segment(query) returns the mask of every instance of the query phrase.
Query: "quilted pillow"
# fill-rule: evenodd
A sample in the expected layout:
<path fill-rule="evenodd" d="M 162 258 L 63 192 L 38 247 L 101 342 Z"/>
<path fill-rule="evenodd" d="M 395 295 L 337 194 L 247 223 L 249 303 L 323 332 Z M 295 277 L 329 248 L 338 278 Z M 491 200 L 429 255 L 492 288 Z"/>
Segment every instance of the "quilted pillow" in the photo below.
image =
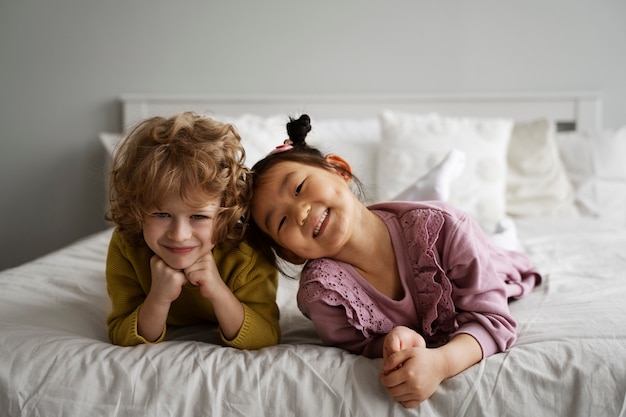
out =
<path fill-rule="evenodd" d="M 560 157 L 555 137 L 555 124 L 549 119 L 538 119 L 526 122 L 517 122 L 514 126 L 508 150 L 507 199 L 507 213 L 513 217 L 536 216 L 565 216 L 574 217 L 578 215 L 578 211 L 574 201 L 574 192 Z"/>
<path fill-rule="evenodd" d="M 382 139 L 378 159 L 377 175 L 378 179 L 378 196 L 380 200 L 389 200 L 440 162 L 451 149 L 459 149 L 466 153 L 466 165 L 459 178 L 452 183 L 450 194 L 450 202 L 470 214 L 487 233 L 493 233 L 498 222 L 506 216 L 506 161 L 508 145 L 514 121 L 508 119 L 486 118 L 462 118 L 448 117 L 437 114 L 414 114 L 385 111 L 380 116 Z"/>
<path fill-rule="evenodd" d="M 317 147 L 323 153 L 333 153 L 345 158 L 350 164 L 354 173 L 364 184 L 368 193 L 375 189 L 375 174 L 372 168 L 376 166 L 375 158 L 380 138 L 380 130 L 378 118 L 354 119 L 317 119 L 314 114 L 310 114 L 312 130 L 307 136 L 307 142 L 311 145 Z M 267 117 L 249 114 L 237 117 L 219 116 L 212 116 L 219 120 L 232 123 L 238 130 L 242 138 L 242 143 L 246 150 L 246 162 L 250 167 L 257 161 L 265 156 L 287 138 L 286 125 L 290 117 L 299 117 L 299 114 L 279 115 Z"/>
<path fill-rule="evenodd" d="M 218 116 L 211 114 L 207 114 L 206 117 L 232 124 L 236 127 L 241 137 L 241 141 L 246 151 L 246 164 L 251 166 L 257 161 L 265 156 L 273 149 L 282 143 L 287 136 L 286 129 L 286 124 L 288 120 L 288 116 L 274 116 L 266 117 L 250 114 L 245 114 L 237 117 L 227 116 Z M 108 154 L 112 156 L 119 142 L 123 135 L 112 133 L 101 133 L 99 137 Z"/>
<path fill-rule="evenodd" d="M 377 117 L 358 119 L 317 119 L 311 114 L 311 121 L 312 129 L 306 139 L 309 144 L 316 147 L 324 154 L 331 153 L 344 157 L 351 166 L 353 174 L 364 184 L 367 194 L 366 198 L 376 200 L 376 174 L 375 169 L 380 140 L 380 125 Z"/>
<path fill-rule="evenodd" d="M 289 120 L 288 115 L 277 115 L 265 117 L 253 114 L 245 114 L 238 117 L 214 115 L 207 115 L 207 116 L 220 121 L 233 124 L 241 136 L 241 142 L 246 152 L 246 165 L 250 167 L 259 160 L 266 156 L 271 150 L 282 143 L 287 137 L 286 128 L 286 124 Z"/>
<path fill-rule="evenodd" d="M 560 153 L 568 175 L 574 186 L 576 202 L 582 214 L 609 220 L 620 226 L 626 226 L 626 165 L 624 161 L 626 154 L 626 126 L 616 130 L 607 130 L 596 132 L 570 133 L 559 133 L 556 138 Z"/>

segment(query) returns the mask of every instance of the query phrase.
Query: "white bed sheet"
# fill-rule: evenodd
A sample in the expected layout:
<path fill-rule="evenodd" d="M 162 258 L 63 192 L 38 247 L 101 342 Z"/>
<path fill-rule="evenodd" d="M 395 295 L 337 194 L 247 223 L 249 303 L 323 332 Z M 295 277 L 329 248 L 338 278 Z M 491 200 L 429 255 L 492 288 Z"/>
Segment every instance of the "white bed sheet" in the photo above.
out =
<path fill-rule="evenodd" d="M 626 232 L 586 219 L 537 219 L 518 222 L 519 233 L 526 248 L 545 275 L 545 283 L 526 298 L 510 304 L 519 325 L 519 340 L 511 350 L 491 357 L 443 383 L 429 400 L 408 411 L 390 399 L 379 383 L 380 360 L 371 360 L 336 349 L 321 346 L 309 321 L 300 314 L 295 304 L 296 281 L 281 277 L 278 299 L 281 310 L 282 344 L 256 351 L 240 351 L 207 343 L 215 340 L 215 330 L 205 326 L 177 332 L 174 339 L 157 345 L 118 348 L 107 341 L 105 319 L 109 309 L 104 277 L 104 266 L 110 230 L 104 231 L 39 259 L 0 273 L 0 411 L 3 416 L 320 416 L 492 416 L 626 416 Z"/>

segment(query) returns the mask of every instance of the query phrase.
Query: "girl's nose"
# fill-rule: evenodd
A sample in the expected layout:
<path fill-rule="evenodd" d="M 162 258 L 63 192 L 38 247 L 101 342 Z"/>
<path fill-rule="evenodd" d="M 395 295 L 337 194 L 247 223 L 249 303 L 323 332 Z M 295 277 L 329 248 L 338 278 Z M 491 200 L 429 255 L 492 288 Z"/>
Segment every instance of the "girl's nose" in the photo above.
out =
<path fill-rule="evenodd" d="M 297 205 L 296 221 L 297 219 L 298 224 L 302 226 L 305 222 L 311 210 L 311 209 L 310 205 L 306 203 L 301 203 L 303 204 Z"/>

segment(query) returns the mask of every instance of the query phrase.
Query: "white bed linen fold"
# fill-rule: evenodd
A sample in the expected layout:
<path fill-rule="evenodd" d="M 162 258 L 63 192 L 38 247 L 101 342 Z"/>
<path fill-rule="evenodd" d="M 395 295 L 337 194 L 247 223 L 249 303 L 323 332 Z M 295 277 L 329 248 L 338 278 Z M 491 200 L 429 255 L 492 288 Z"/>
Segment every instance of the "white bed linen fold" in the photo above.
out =
<path fill-rule="evenodd" d="M 486 359 L 461 374 L 444 382 L 429 400 L 408 411 L 389 398 L 379 382 L 380 360 L 371 360 L 321 345 L 310 322 L 298 312 L 295 302 L 296 281 L 281 277 L 278 296 L 283 337 L 281 345 L 254 351 L 241 351 L 208 343 L 217 340 L 214 327 L 200 326 L 175 332 L 172 340 L 155 345 L 117 347 L 107 341 L 105 320 L 109 307 L 104 278 L 106 251 L 111 231 L 103 231 L 34 261 L 0 272 L 0 411 L 2 416 L 363 416 L 477 416 L 626 416 L 626 232 L 586 219 L 535 219 L 517 222 L 522 242 L 545 276 L 544 283 L 525 299 L 513 302 L 510 307 L 519 324 L 517 344 L 507 352 Z"/>

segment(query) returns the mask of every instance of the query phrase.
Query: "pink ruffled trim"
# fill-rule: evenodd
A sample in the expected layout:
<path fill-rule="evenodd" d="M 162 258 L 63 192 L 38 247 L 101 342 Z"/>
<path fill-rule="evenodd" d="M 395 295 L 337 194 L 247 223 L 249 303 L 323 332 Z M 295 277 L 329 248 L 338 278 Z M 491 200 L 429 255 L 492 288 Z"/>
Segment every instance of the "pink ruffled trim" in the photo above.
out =
<path fill-rule="evenodd" d="M 418 312 L 421 316 L 421 333 L 430 342 L 442 342 L 459 327 L 455 320 L 456 314 L 452 298 L 452 285 L 439 264 L 435 244 L 444 223 L 443 214 L 437 210 L 425 209 L 410 210 L 399 219 L 405 234 L 413 273 L 414 283 L 409 283 L 409 287 L 414 286 L 412 298 L 417 302 Z M 388 333 L 396 325 L 384 313 L 380 312 L 375 302 L 350 275 L 345 273 L 337 263 L 323 258 L 311 262 L 305 270 L 300 289 L 299 298 L 306 303 L 320 300 L 332 306 L 344 306 L 349 323 L 368 337 L 372 335 Z"/>
<path fill-rule="evenodd" d="M 419 312 L 422 318 L 421 326 L 423 336 L 434 336 L 439 333 L 447 335 L 453 332 L 458 326 L 455 320 L 456 314 L 452 297 L 452 284 L 445 274 L 439 263 L 435 245 L 444 223 L 444 216 L 440 211 L 421 209 L 409 211 L 399 218 L 408 244 L 408 251 L 415 280 L 416 296 Z"/>
<path fill-rule="evenodd" d="M 306 268 L 306 283 L 301 286 L 301 296 L 308 302 L 321 300 L 332 306 L 341 306 L 345 308 L 347 318 L 351 325 L 363 333 L 366 338 L 378 334 L 385 334 L 393 330 L 394 324 L 386 317 L 380 313 L 372 299 L 352 277 L 348 275 L 333 262 L 323 259 L 314 261 L 315 266 Z"/>

